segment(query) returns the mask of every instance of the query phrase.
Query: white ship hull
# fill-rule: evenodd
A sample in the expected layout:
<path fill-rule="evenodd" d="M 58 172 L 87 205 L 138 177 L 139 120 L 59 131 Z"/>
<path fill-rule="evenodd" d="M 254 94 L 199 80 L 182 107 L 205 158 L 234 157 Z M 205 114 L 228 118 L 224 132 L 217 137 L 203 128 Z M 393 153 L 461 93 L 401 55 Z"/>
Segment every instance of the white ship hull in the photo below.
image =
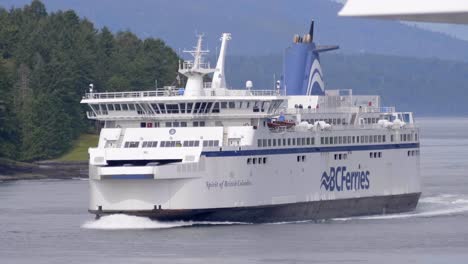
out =
<path fill-rule="evenodd" d="M 161 174 L 131 174 L 138 168 L 121 166 L 119 174 L 104 176 L 97 180 L 90 177 L 91 198 L 90 203 L 90 212 L 100 215 L 122 213 L 147 216 L 163 220 L 195 220 L 257 222 L 280 221 L 288 221 L 398 212 L 414 210 L 420 196 L 419 163 L 418 155 L 408 157 L 408 151 L 418 154 L 419 144 L 397 144 L 358 146 L 300 148 L 266 150 L 222 151 L 205 151 L 196 165 L 179 164 L 165 165 Z M 266 164 L 247 164 L 247 159 L 253 157 L 266 158 Z M 347 153 L 347 160 L 334 160 L 336 153 Z M 381 158 L 369 158 L 372 152 L 381 152 Z M 91 172 L 98 173 L 91 165 Z"/>

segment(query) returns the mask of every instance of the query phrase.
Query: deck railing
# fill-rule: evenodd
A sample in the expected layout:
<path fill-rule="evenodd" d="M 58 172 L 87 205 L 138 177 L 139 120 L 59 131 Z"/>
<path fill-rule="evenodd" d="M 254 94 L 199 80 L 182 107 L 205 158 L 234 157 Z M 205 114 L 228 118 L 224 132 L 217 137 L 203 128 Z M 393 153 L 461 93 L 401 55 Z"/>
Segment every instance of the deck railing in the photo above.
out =
<path fill-rule="evenodd" d="M 175 87 L 170 87 L 168 88 L 155 90 L 153 91 L 145 91 L 123 92 L 114 92 L 92 93 L 86 93 L 83 97 L 83 99 L 111 99 L 134 98 L 161 97 L 174 96 L 183 96 L 183 91 Z M 278 96 L 277 92 L 274 90 L 228 90 L 227 95 L 232 96 Z M 204 96 L 219 96 L 218 94 L 214 93 L 207 92 Z M 206 85 L 211 87 L 211 83 Z"/>

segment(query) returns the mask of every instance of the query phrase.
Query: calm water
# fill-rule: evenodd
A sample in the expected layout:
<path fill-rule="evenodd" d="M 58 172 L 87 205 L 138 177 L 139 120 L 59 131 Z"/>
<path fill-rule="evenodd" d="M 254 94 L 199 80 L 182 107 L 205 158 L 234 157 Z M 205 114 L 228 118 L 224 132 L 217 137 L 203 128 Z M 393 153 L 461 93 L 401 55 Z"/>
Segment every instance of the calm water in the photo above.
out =
<path fill-rule="evenodd" d="M 245 225 L 222 224 L 200 225 L 196 223 L 161 223 L 142 218 L 126 216 L 109 216 L 96 221 L 87 212 L 87 181 L 79 180 L 49 181 L 22 181 L 10 183 L 0 183 L 0 263 L 222 263 L 408 263 L 468 263 L 468 119 L 422 119 L 418 120 L 422 130 L 421 164 L 423 179 L 423 196 L 415 213 L 328 220 L 318 223 L 311 222 Z"/>

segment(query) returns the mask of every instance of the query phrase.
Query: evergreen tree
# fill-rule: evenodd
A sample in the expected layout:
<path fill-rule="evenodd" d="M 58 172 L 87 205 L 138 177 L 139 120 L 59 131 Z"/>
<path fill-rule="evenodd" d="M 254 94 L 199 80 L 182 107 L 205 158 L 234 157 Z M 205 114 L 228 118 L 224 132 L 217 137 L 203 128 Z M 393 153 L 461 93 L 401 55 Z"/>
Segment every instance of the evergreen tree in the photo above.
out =
<path fill-rule="evenodd" d="M 10 10 L 0 9 L 0 157 L 25 160 L 47 159 L 59 156 L 71 146 L 71 142 L 92 126 L 92 122 L 87 121 L 85 113 L 88 107 L 80 104 L 81 97 L 90 83 L 94 83 L 98 91 L 118 91 L 147 89 L 152 88 L 156 78 L 160 84 L 170 84 L 172 76 L 177 69 L 177 55 L 161 41 L 153 39 L 142 40 L 129 31 L 119 32 L 115 35 L 106 27 L 98 31 L 90 21 L 79 18 L 74 11 L 60 11 L 48 14 L 42 1 L 33 0 L 30 5 Z"/>

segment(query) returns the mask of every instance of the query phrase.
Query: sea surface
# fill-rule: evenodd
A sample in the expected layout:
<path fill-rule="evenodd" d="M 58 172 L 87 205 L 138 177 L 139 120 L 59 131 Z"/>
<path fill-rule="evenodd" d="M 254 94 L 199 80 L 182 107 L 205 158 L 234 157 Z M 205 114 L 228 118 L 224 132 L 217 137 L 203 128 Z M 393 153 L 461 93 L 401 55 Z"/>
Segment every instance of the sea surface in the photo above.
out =
<path fill-rule="evenodd" d="M 87 211 L 88 193 L 86 180 L 49 180 L 8 182 L 0 183 L 0 263 L 153 263 L 468 263 L 468 118 L 419 118 L 418 122 L 421 128 L 421 160 L 423 195 L 415 212 L 389 215 L 334 219 L 316 222 L 309 221 L 303 222 L 264 224 L 206 223 L 183 222 L 169 223 L 156 222 L 145 218 L 120 215 L 108 216 L 96 221 Z"/>

